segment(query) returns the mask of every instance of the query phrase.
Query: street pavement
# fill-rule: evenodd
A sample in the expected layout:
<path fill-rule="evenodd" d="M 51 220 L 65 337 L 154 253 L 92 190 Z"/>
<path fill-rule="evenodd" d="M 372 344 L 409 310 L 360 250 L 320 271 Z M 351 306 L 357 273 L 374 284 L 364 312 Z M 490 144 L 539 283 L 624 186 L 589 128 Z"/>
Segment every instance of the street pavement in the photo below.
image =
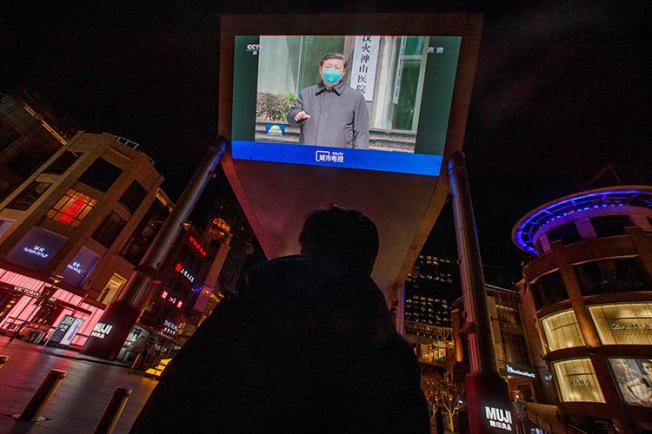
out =
<path fill-rule="evenodd" d="M 130 374 L 124 365 L 111 364 L 99 359 L 85 358 L 75 352 L 41 347 L 16 340 L 10 342 L 6 336 L 0 336 L 0 355 L 8 355 L 9 359 L 4 368 L 0 368 L 0 433 L 20 434 L 25 433 L 62 433 L 71 434 L 92 433 L 116 387 L 125 387 L 134 390 L 117 425 L 114 433 L 127 433 L 145 402 L 156 385 L 156 381 L 144 377 L 140 374 Z M 67 376 L 42 414 L 48 420 L 32 423 L 15 421 L 11 416 L 22 411 L 50 369 L 60 369 L 67 372 Z"/>
<path fill-rule="evenodd" d="M 8 337 L 0 336 L 0 355 L 8 355 L 9 359 L 4 368 L 0 368 L 0 434 L 46 433 L 51 434 L 83 434 L 92 433 L 116 387 L 125 387 L 134 390 L 116 427 L 114 433 L 128 433 L 129 429 L 157 383 L 139 373 L 129 373 L 127 366 L 83 356 L 76 352 L 46 348 L 16 340 L 10 343 Z M 21 413 L 51 368 L 67 371 L 67 376 L 52 398 L 42 414 L 47 419 L 39 422 L 17 422 L 10 415 Z"/>

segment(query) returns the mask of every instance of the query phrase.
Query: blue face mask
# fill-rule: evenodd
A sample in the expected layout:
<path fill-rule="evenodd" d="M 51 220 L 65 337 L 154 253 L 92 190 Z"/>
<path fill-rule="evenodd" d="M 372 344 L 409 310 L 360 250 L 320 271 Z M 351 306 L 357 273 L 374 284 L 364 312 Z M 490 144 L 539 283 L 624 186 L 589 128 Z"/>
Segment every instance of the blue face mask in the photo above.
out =
<path fill-rule="evenodd" d="M 343 76 L 343 72 L 339 70 L 332 68 L 328 68 L 330 69 L 325 69 L 322 74 L 322 76 L 325 82 L 329 84 L 335 84 L 341 80 Z"/>

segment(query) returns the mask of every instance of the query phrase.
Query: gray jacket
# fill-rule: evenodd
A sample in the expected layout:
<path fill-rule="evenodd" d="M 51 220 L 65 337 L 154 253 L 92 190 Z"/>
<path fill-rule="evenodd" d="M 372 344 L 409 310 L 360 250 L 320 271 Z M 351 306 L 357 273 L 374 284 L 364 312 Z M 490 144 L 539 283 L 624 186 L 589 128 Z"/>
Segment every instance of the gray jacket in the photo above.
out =
<path fill-rule="evenodd" d="M 345 148 L 368 149 L 369 145 L 369 115 L 364 96 L 358 91 L 349 87 L 342 82 L 332 89 L 328 89 L 322 82 L 316 85 L 310 86 L 300 91 L 298 99 L 288 114 L 287 119 L 289 125 L 301 128 L 300 143 L 311 145 Z M 296 123 L 294 117 L 302 110 L 312 117 Z"/>

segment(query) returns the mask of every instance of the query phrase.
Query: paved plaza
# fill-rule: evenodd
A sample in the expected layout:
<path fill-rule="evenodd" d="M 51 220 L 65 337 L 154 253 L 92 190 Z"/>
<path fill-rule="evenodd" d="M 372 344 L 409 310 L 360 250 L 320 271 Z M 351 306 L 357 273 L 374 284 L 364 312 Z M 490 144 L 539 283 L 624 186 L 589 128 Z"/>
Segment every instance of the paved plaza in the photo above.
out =
<path fill-rule="evenodd" d="M 83 360 L 79 353 L 42 347 L 15 340 L 11 343 L 6 336 L 0 336 L 0 355 L 9 355 L 9 361 L 0 371 L 0 433 L 65 433 L 69 434 L 82 433 L 92 433 L 116 387 L 132 388 L 133 392 L 114 433 L 126 433 L 157 383 L 139 374 L 130 374 L 126 367 L 91 359 Z M 35 423 L 17 422 L 9 416 L 21 412 L 51 368 L 67 371 L 67 376 L 53 397 L 43 413 L 47 420 Z"/>

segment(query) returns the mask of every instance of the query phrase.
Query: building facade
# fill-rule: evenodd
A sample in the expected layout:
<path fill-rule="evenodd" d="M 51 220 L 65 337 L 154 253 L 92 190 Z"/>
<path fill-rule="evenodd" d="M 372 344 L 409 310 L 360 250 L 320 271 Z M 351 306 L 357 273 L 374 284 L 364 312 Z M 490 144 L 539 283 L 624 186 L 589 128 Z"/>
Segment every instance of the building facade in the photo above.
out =
<path fill-rule="evenodd" d="M 453 340 L 451 311 L 452 303 L 460 294 L 459 272 L 457 260 L 432 255 L 425 253 L 419 255 L 412 271 L 408 274 L 405 284 L 405 293 L 403 327 L 407 338 L 415 347 L 420 363 L 443 367 L 447 367 L 452 358 Z"/>
<path fill-rule="evenodd" d="M 494 351 L 495 362 L 499 375 L 503 377 L 507 383 L 511 399 L 516 399 L 533 402 L 538 400 L 535 385 L 536 372 L 532 365 L 530 353 L 523 324 L 519 292 L 514 289 L 509 289 L 485 283 L 485 289 L 487 297 L 487 307 L 491 328 L 491 334 Z M 453 332 L 455 339 L 455 350 L 456 373 L 459 379 L 468 372 L 468 358 L 465 346 L 466 340 L 462 339 L 464 320 L 464 308 L 462 299 L 457 299 L 453 306 Z"/>
<path fill-rule="evenodd" d="M 65 329 L 63 345 L 81 347 L 94 328 L 106 305 L 116 298 L 137 264 L 134 248 L 147 249 L 147 240 L 140 239 L 145 232 L 150 241 L 158 230 L 157 223 L 161 217 L 152 218 L 161 207 L 167 210 L 171 204 L 160 188 L 163 178 L 154 167 L 148 156 L 138 150 L 133 142 L 108 134 L 93 134 L 79 132 L 55 152 L 0 203 L 0 331 L 9 334 L 32 333 L 36 341 L 57 340 Z"/>
<path fill-rule="evenodd" d="M 552 201 L 530 212 L 517 223 L 513 231 L 513 239 L 518 247 L 532 255 L 532 259 L 523 267 L 523 280 L 520 284 L 526 330 L 534 357 L 542 394 L 549 395 L 546 390 L 554 392 L 550 403 L 556 403 L 568 420 L 590 432 L 608 432 L 614 424 L 622 433 L 649 432 L 652 428 L 652 186 L 619 186 L 581 192 Z"/>
<path fill-rule="evenodd" d="M 45 111 L 40 110 L 33 101 L 27 101 L 27 97 L 7 94 L 0 94 L 0 201 L 5 198 L 47 160 L 64 146 L 70 138 L 55 118 L 44 115 Z"/>

